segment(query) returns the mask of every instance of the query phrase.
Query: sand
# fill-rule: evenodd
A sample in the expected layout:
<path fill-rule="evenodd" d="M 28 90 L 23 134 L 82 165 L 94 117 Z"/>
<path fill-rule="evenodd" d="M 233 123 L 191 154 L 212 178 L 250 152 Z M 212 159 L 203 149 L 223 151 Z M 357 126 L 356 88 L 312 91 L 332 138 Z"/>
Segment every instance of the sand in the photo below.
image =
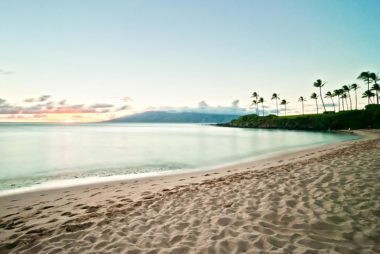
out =
<path fill-rule="evenodd" d="M 0 253 L 380 253 L 380 132 L 362 131 L 363 139 L 341 143 L 274 157 L 269 159 L 209 171 L 125 181 L 119 181 L 0 197 Z"/>

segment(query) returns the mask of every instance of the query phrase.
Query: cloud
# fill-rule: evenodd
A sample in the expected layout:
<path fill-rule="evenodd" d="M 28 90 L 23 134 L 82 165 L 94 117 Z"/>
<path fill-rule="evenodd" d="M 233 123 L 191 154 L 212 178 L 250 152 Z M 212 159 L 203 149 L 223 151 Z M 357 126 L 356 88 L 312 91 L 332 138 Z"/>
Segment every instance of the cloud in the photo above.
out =
<path fill-rule="evenodd" d="M 88 108 L 83 105 L 84 104 L 76 104 L 78 105 L 73 105 L 61 106 L 53 108 L 54 109 L 42 111 L 42 113 L 53 114 L 70 114 L 89 113 L 99 113 L 96 109 Z"/>
<path fill-rule="evenodd" d="M 10 75 L 14 73 L 14 72 L 8 70 L 0 69 L 0 75 Z"/>
<path fill-rule="evenodd" d="M 126 110 L 131 109 L 131 106 L 126 104 L 124 105 L 117 105 L 106 103 L 95 103 L 91 105 L 79 104 L 72 104 L 68 103 L 66 99 L 55 101 L 48 100 L 52 97 L 49 95 L 43 95 L 38 97 L 32 98 L 28 98 L 24 100 L 25 104 L 21 106 L 9 104 L 5 99 L 0 99 L 0 115 L 29 115 L 30 118 L 32 115 L 39 116 L 45 116 L 49 114 L 101 114 L 117 112 Z"/>
<path fill-rule="evenodd" d="M 239 106 L 239 100 L 235 100 L 231 102 L 230 106 L 222 106 L 220 105 L 216 106 L 212 106 L 204 100 L 203 100 L 198 103 L 197 107 L 167 107 L 169 106 L 163 107 L 150 107 L 146 109 L 149 110 L 171 111 L 176 112 L 190 112 L 203 113 L 224 114 L 228 114 L 241 115 L 245 114 L 250 113 L 250 111 L 246 109 Z"/>
<path fill-rule="evenodd" d="M 33 118 L 44 118 L 48 116 L 49 115 L 43 114 L 35 114 L 34 113 Z"/>
<path fill-rule="evenodd" d="M 66 100 L 65 99 L 60 101 L 59 100 L 58 104 L 61 105 L 61 106 L 66 104 Z"/>
<path fill-rule="evenodd" d="M 49 99 L 50 98 L 52 97 L 49 95 L 43 95 L 39 97 L 38 100 L 38 101 L 43 102 Z"/>
<path fill-rule="evenodd" d="M 73 105 L 59 106 L 55 106 L 53 102 L 46 102 L 24 107 L 16 105 L 11 105 L 3 102 L 0 106 L 0 114 L 31 114 L 35 115 L 42 114 L 54 114 L 73 113 L 71 114 L 80 113 L 99 113 L 95 109 L 87 108 L 82 104 Z"/>
<path fill-rule="evenodd" d="M 133 101 L 132 100 L 132 98 L 127 96 L 126 96 L 122 98 L 122 101 L 127 102 Z"/>
<path fill-rule="evenodd" d="M 112 104 L 100 103 L 96 103 L 98 104 L 95 104 L 91 106 L 89 107 L 91 108 L 98 109 L 107 108 L 111 108 L 115 106 Z"/>
<path fill-rule="evenodd" d="M 115 111 L 122 111 L 127 110 L 132 108 L 132 107 L 128 105 L 124 105 L 120 107 L 115 109 Z"/>
<path fill-rule="evenodd" d="M 0 99 L 0 114 L 16 114 L 23 108 L 16 106 L 11 105 L 5 102 L 7 101 L 3 99 Z"/>
<path fill-rule="evenodd" d="M 199 109 L 200 108 L 207 108 L 209 106 L 204 100 L 200 102 L 198 104 Z"/>
<path fill-rule="evenodd" d="M 234 100 L 232 103 L 232 107 L 237 108 L 239 108 L 239 102 L 241 101 L 237 100 Z"/>
<path fill-rule="evenodd" d="M 24 102 L 29 103 L 38 102 L 42 102 L 46 101 L 50 98 L 52 97 L 49 95 L 42 95 L 42 96 L 35 98 L 28 98 L 24 100 Z"/>
<path fill-rule="evenodd" d="M 34 98 L 28 98 L 23 101 L 27 103 L 31 103 L 35 102 L 35 99 Z"/>

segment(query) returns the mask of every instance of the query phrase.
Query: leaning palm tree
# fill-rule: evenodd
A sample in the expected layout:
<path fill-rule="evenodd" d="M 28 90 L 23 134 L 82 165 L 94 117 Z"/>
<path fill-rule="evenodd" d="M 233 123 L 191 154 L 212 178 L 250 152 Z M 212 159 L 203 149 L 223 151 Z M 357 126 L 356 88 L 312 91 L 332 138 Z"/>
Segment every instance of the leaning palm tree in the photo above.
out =
<path fill-rule="evenodd" d="M 371 91 L 374 91 L 376 95 L 376 100 L 378 105 L 379 103 L 379 99 L 380 85 L 376 83 L 374 84 L 373 85 L 371 89 Z"/>
<path fill-rule="evenodd" d="M 279 99 L 279 94 L 275 93 L 273 93 L 271 100 L 276 100 L 276 105 L 277 113 L 277 117 L 279 115 L 278 102 L 278 101 L 280 98 Z"/>
<path fill-rule="evenodd" d="M 318 98 L 318 95 L 316 93 L 312 93 L 311 97 L 310 98 L 315 100 L 316 104 L 317 114 L 319 113 L 318 110 L 318 100 L 317 102 Z"/>
<path fill-rule="evenodd" d="M 264 98 L 262 97 L 260 97 L 258 103 L 261 103 L 262 105 L 262 113 L 264 117 L 264 108 L 263 104 L 264 102 Z"/>
<path fill-rule="evenodd" d="M 364 72 L 363 72 L 356 78 L 359 79 L 360 79 L 367 83 L 367 89 L 368 87 L 367 91 L 370 91 L 370 86 L 368 85 L 372 82 L 370 72 L 368 71 Z M 368 97 L 368 104 L 370 104 L 370 97 L 366 96 Z M 361 97 L 364 98 L 366 97 Z M 369 94 L 368 92 L 367 94 Z"/>
<path fill-rule="evenodd" d="M 341 97 L 340 90 L 339 89 L 335 89 L 333 92 L 334 98 L 335 96 L 338 97 L 338 113 L 340 110 L 340 95 Z"/>
<path fill-rule="evenodd" d="M 253 92 L 251 97 L 255 99 L 257 103 L 256 104 L 256 114 L 259 115 L 258 104 L 259 103 L 258 100 L 259 96 L 257 92 Z"/>
<path fill-rule="evenodd" d="M 350 110 L 352 110 L 352 103 L 350 93 L 351 89 L 349 85 L 343 85 L 342 89 L 344 90 L 347 95 L 348 93 L 349 102 L 350 100 Z"/>
<path fill-rule="evenodd" d="M 302 96 L 300 96 L 298 100 L 298 101 L 302 103 L 302 113 L 304 116 L 304 102 L 307 100 Z"/>
<path fill-rule="evenodd" d="M 341 95 L 343 102 L 342 100 L 343 106 L 344 108 L 344 101 L 346 104 L 346 110 L 350 110 L 348 109 L 347 94 L 344 90 L 342 95 L 342 97 Z"/>
<path fill-rule="evenodd" d="M 325 98 L 330 98 L 332 102 L 334 110 L 335 113 L 335 104 L 333 98 L 335 95 L 329 91 L 325 94 Z"/>
<path fill-rule="evenodd" d="M 256 115 L 258 115 L 257 104 L 259 103 L 255 100 L 252 100 L 251 108 L 253 104 L 254 106 L 255 104 L 256 111 Z"/>
<path fill-rule="evenodd" d="M 353 89 L 355 93 L 355 110 L 357 110 L 357 89 L 360 88 L 357 84 L 354 83 L 353 85 L 352 83 L 350 87 L 352 91 Z"/>
<path fill-rule="evenodd" d="M 371 98 L 375 96 L 375 94 L 370 90 L 365 91 L 362 95 L 362 98 L 368 98 L 369 103 L 371 104 L 372 102 Z"/>
<path fill-rule="evenodd" d="M 286 115 L 286 109 L 287 111 L 286 105 L 289 103 L 284 99 L 283 99 L 280 104 L 283 105 L 284 105 L 285 109 L 285 117 Z"/>
<path fill-rule="evenodd" d="M 323 84 L 322 80 L 319 79 L 315 81 L 313 85 L 314 87 L 319 88 L 320 94 L 320 96 L 324 110 L 325 112 L 326 110 L 325 106 L 322 96 L 323 98 L 322 93 L 322 89 L 321 91 L 322 87 L 327 83 L 325 81 Z"/>

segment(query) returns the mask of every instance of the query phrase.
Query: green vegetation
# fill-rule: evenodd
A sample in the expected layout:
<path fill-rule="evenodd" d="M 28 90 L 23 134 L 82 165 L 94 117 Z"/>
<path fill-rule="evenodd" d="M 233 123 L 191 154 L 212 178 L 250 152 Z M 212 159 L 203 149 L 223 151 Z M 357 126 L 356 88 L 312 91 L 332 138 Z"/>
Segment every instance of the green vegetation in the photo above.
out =
<path fill-rule="evenodd" d="M 264 98 L 259 96 L 258 92 L 254 92 L 251 97 L 253 98 L 252 105 L 256 106 L 256 114 L 245 115 L 228 123 L 218 125 L 223 126 L 250 128 L 269 128 L 288 129 L 311 130 L 331 130 L 348 129 L 371 128 L 380 128 L 380 107 L 379 100 L 380 86 L 378 83 L 380 79 L 379 75 L 373 72 L 367 71 L 362 73 L 356 78 L 365 82 L 367 88 L 362 95 L 362 98 L 368 98 L 368 104 L 364 110 L 358 110 L 358 102 L 357 91 L 360 87 L 356 84 L 343 85 L 341 88 L 326 92 L 324 98 L 322 92 L 322 88 L 328 83 L 318 78 L 313 84 L 313 87 L 318 89 L 319 95 L 315 92 L 311 94 L 310 99 L 315 101 L 315 109 L 317 114 L 304 114 L 306 100 L 304 96 L 300 96 L 298 100 L 302 106 L 302 115 L 297 115 L 287 116 L 287 106 L 290 102 L 281 98 L 277 92 L 272 94 L 271 100 L 275 100 L 277 115 L 269 115 L 265 116 L 264 105 Z M 334 111 L 327 111 L 325 102 L 323 98 L 331 99 L 331 105 Z M 278 101 L 284 106 L 284 115 L 280 116 Z M 322 104 L 323 114 L 319 114 L 319 106 L 318 102 L 319 98 Z M 260 116 L 259 107 L 260 102 L 262 107 L 262 116 Z M 355 99 L 355 103 L 353 108 L 353 99 Z M 337 96 L 337 101 L 333 100 Z M 373 84 L 371 88 L 369 84 Z M 354 94 L 351 95 L 352 90 Z"/>
<path fill-rule="evenodd" d="M 355 110 L 357 110 L 358 100 L 357 95 L 357 91 L 360 87 L 356 83 L 352 84 L 344 85 L 339 89 L 332 90 L 334 92 L 328 91 L 326 92 L 324 98 L 329 98 L 331 101 L 333 109 L 333 112 L 338 112 L 348 110 L 353 110 L 353 100 L 351 96 L 351 91 L 354 91 L 355 97 Z M 373 104 L 379 104 L 379 100 L 380 86 L 378 83 L 380 79 L 379 75 L 373 72 L 367 71 L 362 73 L 356 78 L 362 80 L 367 84 L 367 88 L 362 95 L 362 98 L 368 98 L 368 105 Z M 326 105 L 323 99 L 322 88 L 328 83 L 321 80 L 322 79 L 318 79 L 313 83 L 313 87 L 319 89 L 319 95 L 315 92 L 311 94 L 310 99 L 315 100 L 315 105 L 316 113 L 318 114 L 320 108 L 318 104 L 318 99 L 320 99 L 322 104 L 323 109 L 323 113 L 329 112 L 326 109 Z M 260 115 L 258 106 L 261 102 L 262 108 L 262 116 L 266 115 L 265 114 L 264 107 L 264 98 L 259 96 L 258 92 L 253 92 L 251 98 L 253 98 L 251 106 L 255 105 L 256 109 L 256 115 Z M 281 101 L 280 105 L 284 105 L 285 117 L 287 109 L 286 105 L 290 103 L 289 101 L 280 98 L 279 93 L 273 93 L 271 99 L 271 100 L 275 100 L 277 116 L 281 115 L 280 114 L 278 104 L 279 99 Z M 300 96 L 298 101 L 302 103 L 302 114 L 304 114 L 304 103 L 306 100 L 304 96 Z M 337 102 L 338 110 L 336 111 L 336 104 L 334 100 L 335 97 L 337 97 Z M 373 83 L 372 87 L 369 86 Z"/>
<path fill-rule="evenodd" d="M 270 115 L 262 117 L 255 114 L 247 115 L 241 117 L 226 124 L 219 124 L 219 126 L 250 128 L 268 128 L 285 129 L 308 130 L 335 130 L 350 129 L 373 128 L 380 128 L 380 105 L 372 104 L 371 105 L 367 105 L 365 110 L 356 110 L 336 112 L 327 112 L 323 114 L 294 115 L 290 116 L 282 116 Z"/>

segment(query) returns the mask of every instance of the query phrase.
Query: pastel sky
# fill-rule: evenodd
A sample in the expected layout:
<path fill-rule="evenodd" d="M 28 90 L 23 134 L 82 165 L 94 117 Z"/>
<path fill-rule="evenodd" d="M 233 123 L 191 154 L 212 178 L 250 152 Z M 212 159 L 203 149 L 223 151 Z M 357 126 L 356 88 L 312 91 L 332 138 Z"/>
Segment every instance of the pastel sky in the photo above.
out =
<path fill-rule="evenodd" d="M 250 104 L 250 94 L 255 91 L 265 98 L 267 107 L 274 108 L 274 102 L 269 100 L 273 91 L 289 101 L 288 109 L 296 114 L 300 107 L 297 98 L 302 95 L 308 98 L 314 90 L 312 84 L 318 77 L 326 81 L 325 91 L 356 82 L 364 89 L 364 84 L 356 78 L 361 71 L 380 72 L 380 0 L 248 0 L 244 1 L 200 0 L 185 1 L 181 0 L 117 0 L 73 0 L 57 1 L 1 0 L 0 8 L 0 121 L 93 121 L 153 109 L 201 110 L 220 111 L 246 111 Z M 314 111 L 313 103 L 309 99 L 307 110 Z"/>

